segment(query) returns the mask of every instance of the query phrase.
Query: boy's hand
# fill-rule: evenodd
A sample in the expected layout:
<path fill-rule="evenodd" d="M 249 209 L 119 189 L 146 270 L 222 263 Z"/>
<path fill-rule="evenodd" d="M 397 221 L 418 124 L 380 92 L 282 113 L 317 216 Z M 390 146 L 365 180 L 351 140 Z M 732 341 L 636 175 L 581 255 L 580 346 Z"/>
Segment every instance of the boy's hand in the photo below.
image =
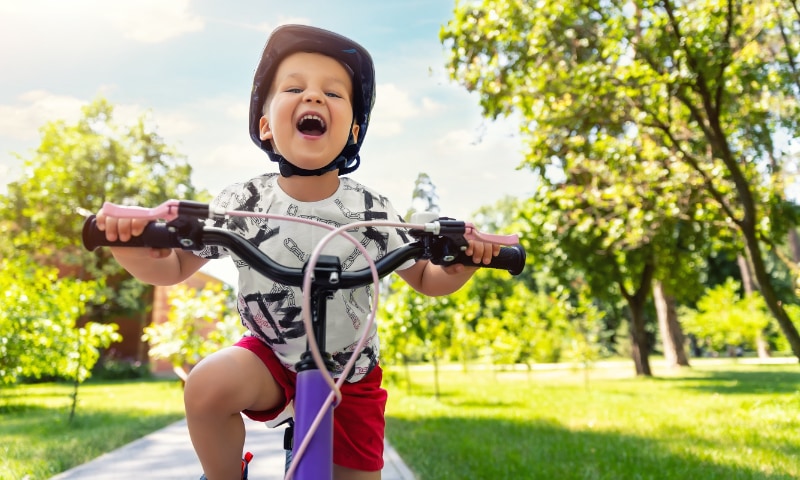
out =
<path fill-rule="evenodd" d="M 102 209 L 96 214 L 96 225 L 99 230 L 105 232 L 106 239 L 109 241 L 116 241 L 127 242 L 133 237 L 141 235 L 150 221 L 142 219 L 119 218 L 106 215 Z M 147 252 L 147 256 L 154 258 L 164 258 L 170 255 L 172 249 L 112 247 L 119 253 L 122 253 L 118 250 L 123 248 L 127 251 L 125 256 L 132 256 L 137 252 Z"/>
<path fill-rule="evenodd" d="M 467 249 L 466 249 L 465 254 L 472 257 L 473 262 L 488 265 L 491 261 L 493 257 L 497 256 L 500 252 L 501 245 L 488 242 L 469 240 Z"/>
<path fill-rule="evenodd" d="M 486 265 L 490 263 L 493 257 L 499 254 L 501 246 L 488 242 L 469 240 L 469 244 L 464 253 L 468 256 L 471 256 L 474 263 Z M 453 264 L 443 268 L 444 271 L 449 274 L 457 274 L 463 272 L 468 269 L 473 272 L 479 267 L 473 267 L 460 264 Z"/>

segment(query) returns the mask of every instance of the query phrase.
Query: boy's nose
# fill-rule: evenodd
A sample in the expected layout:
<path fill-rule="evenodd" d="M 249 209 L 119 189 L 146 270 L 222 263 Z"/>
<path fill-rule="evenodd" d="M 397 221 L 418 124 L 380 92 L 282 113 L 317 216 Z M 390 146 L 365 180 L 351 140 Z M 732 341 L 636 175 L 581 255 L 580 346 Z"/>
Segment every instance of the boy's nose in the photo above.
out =
<path fill-rule="evenodd" d="M 311 102 L 322 103 L 323 101 L 323 97 L 320 93 L 313 90 L 306 90 L 306 94 L 304 100 L 306 102 Z"/>

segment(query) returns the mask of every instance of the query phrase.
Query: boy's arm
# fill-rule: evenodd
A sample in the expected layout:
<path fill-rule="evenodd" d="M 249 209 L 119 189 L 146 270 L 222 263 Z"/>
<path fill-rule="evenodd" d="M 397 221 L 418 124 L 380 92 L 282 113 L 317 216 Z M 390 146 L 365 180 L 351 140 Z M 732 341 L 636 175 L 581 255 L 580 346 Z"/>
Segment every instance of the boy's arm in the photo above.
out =
<path fill-rule="evenodd" d="M 111 247 L 112 254 L 119 264 L 132 275 L 140 281 L 154 285 L 174 285 L 188 278 L 203 266 L 208 260 L 198 256 L 189 251 L 178 249 L 157 249 L 142 247 Z"/>
<path fill-rule="evenodd" d="M 470 267 L 459 264 L 443 267 L 422 259 L 408 269 L 396 272 L 413 288 L 424 295 L 433 296 L 449 295 L 460 289 L 472 276 L 479 267 Z M 489 264 L 492 258 L 499 254 L 500 246 L 485 242 L 470 242 L 469 246 L 465 253 L 471 256 L 475 263 Z"/>
<path fill-rule="evenodd" d="M 186 279 L 202 267 L 208 260 L 195 255 L 191 252 L 178 249 L 162 249 L 142 247 L 111 247 L 111 253 L 121 266 L 137 279 L 143 282 L 155 285 L 174 285 Z M 101 210 L 96 217 L 96 222 L 98 229 L 106 232 L 106 238 L 110 241 L 120 240 L 124 242 L 133 237 L 141 235 L 149 221 L 143 220 L 109 217 Z"/>

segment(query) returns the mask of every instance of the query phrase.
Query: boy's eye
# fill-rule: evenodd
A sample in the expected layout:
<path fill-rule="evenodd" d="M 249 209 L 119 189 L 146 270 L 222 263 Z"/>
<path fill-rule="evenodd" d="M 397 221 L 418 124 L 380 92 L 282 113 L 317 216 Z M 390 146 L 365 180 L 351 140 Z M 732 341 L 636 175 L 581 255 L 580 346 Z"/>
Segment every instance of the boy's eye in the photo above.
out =
<path fill-rule="evenodd" d="M 333 98 L 342 98 L 342 96 L 334 92 L 327 92 L 326 95 Z"/>
<path fill-rule="evenodd" d="M 288 93 L 301 93 L 302 91 L 302 89 L 296 87 L 292 87 L 285 90 Z"/>

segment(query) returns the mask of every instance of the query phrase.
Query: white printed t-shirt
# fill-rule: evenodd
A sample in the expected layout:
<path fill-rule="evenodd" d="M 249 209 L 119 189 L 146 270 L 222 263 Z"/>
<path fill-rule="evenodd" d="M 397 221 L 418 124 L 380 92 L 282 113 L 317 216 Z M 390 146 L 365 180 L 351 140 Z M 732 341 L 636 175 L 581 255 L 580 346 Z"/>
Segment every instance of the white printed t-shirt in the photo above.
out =
<path fill-rule="evenodd" d="M 316 202 L 301 202 L 290 197 L 277 185 L 278 174 L 267 174 L 228 187 L 211 203 L 214 209 L 249 211 L 317 220 L 335 227 L 363 220 L 403 221 L 387 199 L 348 177 L 340 177 L 339 189 L 329 198 Z M 306 348 L 306 336 L 301 314 L 302 302 L 301 289 L 277 283 L 254 271 L 243 261 L 223 247 L 207 246 L 196 255 L 210 259 L 232 256 L 239 275 L 238 310 L 243 324 L 251 334 L 267 344 L 286 367 L 292 370 Z M 278 263 L 287 267 L 300 268 L 310 257 L 318 243 L 330 230 L 319 227 L 291 221 L 246 217 L 231 217 L 216 222 L 214 226 L 233 231 L 243 236 Z M 327 323 L 326 350 L 332 355 L 335 366 L 335 376 L 339 376 L 351 356 L 367 322 L 372 301 L 373 289 L 372 285 L 362 288 L 337 291 L 334 298 L 327 302 Z M 347 232 L 363 245 L 375 260 L 409 242 L 405 229 L 389 227 L 370 227 Z M 327 244 L 322 254 L 338 256 L 343 270 L 356 270 L 369 267 L 363 255 L 350 241 L 338 236 Z M 359 381 L 379 363 L 379 343 L 376 326 L 373 322 L 367 341 L 347 381 Z M 413 260 L 401 265 L 400 270 L 413 266 Z"/>

